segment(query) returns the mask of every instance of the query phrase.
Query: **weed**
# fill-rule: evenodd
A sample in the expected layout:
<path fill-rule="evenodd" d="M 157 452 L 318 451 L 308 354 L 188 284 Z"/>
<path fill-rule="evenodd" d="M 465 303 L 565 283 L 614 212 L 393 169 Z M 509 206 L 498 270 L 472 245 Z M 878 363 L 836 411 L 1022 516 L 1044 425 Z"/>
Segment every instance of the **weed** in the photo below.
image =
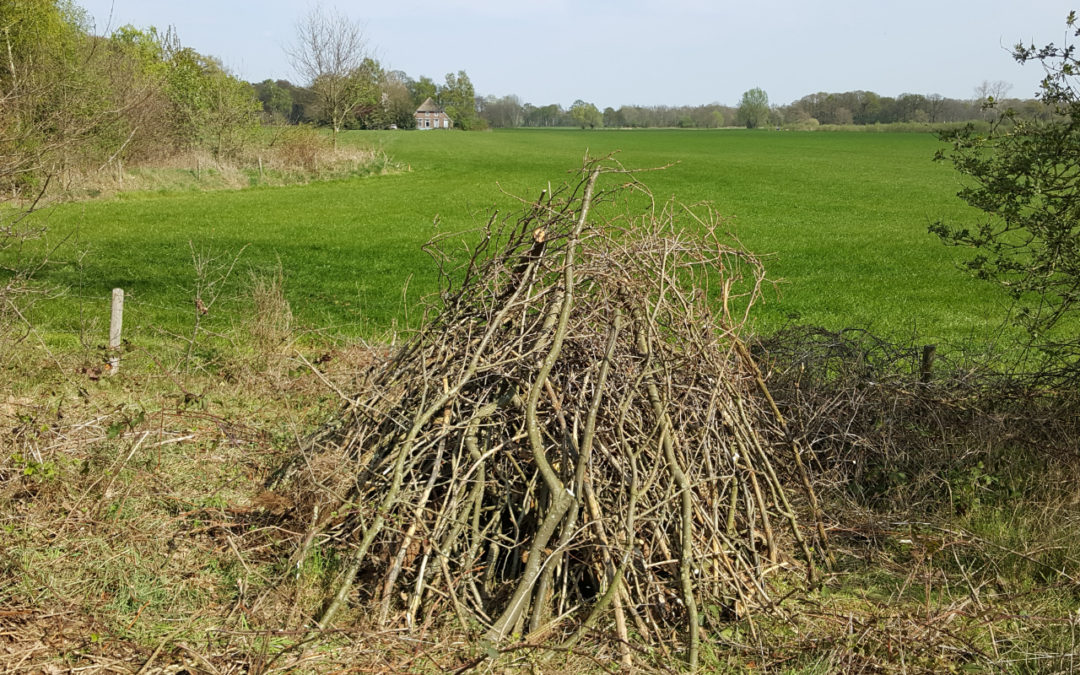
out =
<path fill-rule="evenodd" d="M 261 273 L 254 269 L 250 270 L 248 289 L 252 307 L 252 311 L 247 322 L 247 328 L 256 346 L 264 353 L 273 353 L 281 350 L 292 338 L 293 317 L 290 304 L 285 295 L 285 273 L 279 258 L 275 267 Z"/>

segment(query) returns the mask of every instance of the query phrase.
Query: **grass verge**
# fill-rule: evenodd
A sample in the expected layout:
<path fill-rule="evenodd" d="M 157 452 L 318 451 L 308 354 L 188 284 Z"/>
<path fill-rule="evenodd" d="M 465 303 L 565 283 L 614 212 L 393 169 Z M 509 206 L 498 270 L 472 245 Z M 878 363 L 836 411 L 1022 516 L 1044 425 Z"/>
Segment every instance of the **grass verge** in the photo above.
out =
<path fill-rule="evenodd" d="M 528 668 L 545 672 L 604 672 L 616 668 L 618 648 L 605 622 L 571 652 L 547 654 L 524 642 L 489 650 L 472 634 L 434 618 L 408 629 L 372 631 L 362 588 L 331 630 L 311 631 L 311 622 L 335 580 L 347 543 L 330 538 L 303 544 L 304 524 L 294 522 L 305 495 L 267 491 L 267 480 L 308 436 L 330 421 L 369 363 L 382 357 L 387 347 L 336 341 L 296 330 L 277 275 L 246 282 L 246 319 L 211 337 L 216 347 L 189 362 L 184 339 L 157 353 L 127 351 L 119 373 L 109 378 L 95 349 L 49 353 L 23 342 L 0 374 L 0 389 L 19 392 L 0 399 L 0 599 L 0 666 L 7 670 L 103 672 L 185 668 L 192 672 L 329 672 L 347 668 L 384 672 L 441 672 L 472 664 L 481 669 Z M 702 667 L 731 672 L 1073 672 L 1080 657 L 1080 505 L 1075 490 L 1080 464 L 1066 409 L 1034 404 L 1011 412 L 1031 418 L 1024 426 L 998 408 L 985 415 L 948 417 L 949 405 L 975 410 L 979 400 L 937 399 L 935 418 L 903 412 L 903 385 L 873 404 L 880 414 L 875 422 L 843 411 L 832 420 L 851 424 L 851 436 L 841 437 L 792 414 L 815 448 L 837 564 L 821 589 L 807 594 L 796 572 L 779 569 L 770 583 L 783 602 L 766 613 L 725 617 L 727 628 L 703 636 Z M 884 427 L 904 431 L 908 455 L 875 454 L 850 443 Z M 643 672 L 678 672 L 681 656 L 634 647 L 634 661 Z M 866 391 L 868 379 L 826 392 L 803 371 L 798 402 Z M 854 461 L 868 464 L 860 479 L 837 468 Z M 334 471 L 332 465 L 307 467 L 314 478 Z M 927 468 L 917 480 L 912 467 Z"/>

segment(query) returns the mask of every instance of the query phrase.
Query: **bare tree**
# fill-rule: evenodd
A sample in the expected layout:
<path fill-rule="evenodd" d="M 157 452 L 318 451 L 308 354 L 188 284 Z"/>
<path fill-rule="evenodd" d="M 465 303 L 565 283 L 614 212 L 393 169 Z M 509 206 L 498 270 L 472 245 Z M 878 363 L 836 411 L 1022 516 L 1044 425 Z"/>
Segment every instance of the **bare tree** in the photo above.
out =
<path fill-rule="evenodd" d="M 988 99 L 999 100 L 1005 97 L 1012 88 L 1012 84 L 1000 80 L 992 82 L 985 80 L 975 88 L 975 94 L 976 100 L 982 102 Z"/>
<path fill-rule="evenodd" d="M 299 75 L 306 80 L 315 94 L 322 112 L 333 128 L 335 149 L 338 133 L 351 113 L 367 94 L 366 88 L 357 76 L 365 59 L 369 58 L 368 42 L 360 25 L 335 9 L 328 9 L 316 4 L 296 25 L 296 42 L 285 50 Z"/>
<path fill-rule="evenodd" d="M 997 115 L 994 106 L 1007 96 L 1012 87 L 1010 83 L 1000 80 L 992 82 L 985 80 L 975 88 L 975 104 L 982 107 L 984 119 L 991 120 Z"/>

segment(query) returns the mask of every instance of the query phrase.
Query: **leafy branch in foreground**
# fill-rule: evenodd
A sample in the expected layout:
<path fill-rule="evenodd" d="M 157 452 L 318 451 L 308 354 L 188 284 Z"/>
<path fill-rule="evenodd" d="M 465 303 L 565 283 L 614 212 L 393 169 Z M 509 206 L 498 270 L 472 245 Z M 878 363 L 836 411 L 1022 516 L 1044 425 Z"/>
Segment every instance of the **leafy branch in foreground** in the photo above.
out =
<path fill-rule="evenodd" d="M 1039 48 L 1017 44 L 1012 54 L 1019 63 L 1041 62 L 1046 72 L 1038 96 L 1050 112 L 1046 119 L 1022 118 L 1009 109 L 1003 112 L 987 134 L 971 126 L 941 136 L 952 148 L 938 153 L 938 159 L 948 158 L 969 183 L 958 193 L 966 202 L 986 213 L 988 218 L 973 228 L 936 222 L 929 228 L 948 244 L 974 248 L 977 254 L 963 264 L 977 278 L 998 282 L 1013 302 L 1015 320 L 1027 330 L 1031 344 L 1051 358 L 1054 372 L 1077 374 L 1077 359 L 1080 355 L 1080 336 L 1072 319 L 1080 307 L 1080 96 L 1076 84 L 1080 66 L 1075 43 L 1058 47 L 1052 44 Z M 1074 12 L 1066 20 L 1073 38 L 1080 36 Z"/>

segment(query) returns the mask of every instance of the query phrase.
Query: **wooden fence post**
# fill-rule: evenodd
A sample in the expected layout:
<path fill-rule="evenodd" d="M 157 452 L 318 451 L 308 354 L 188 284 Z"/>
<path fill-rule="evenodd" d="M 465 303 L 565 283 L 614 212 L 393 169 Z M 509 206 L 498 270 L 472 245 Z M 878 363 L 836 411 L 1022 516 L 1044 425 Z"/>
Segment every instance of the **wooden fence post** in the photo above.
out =
<path fill-rule="evenodd" d="M 930 383 L 932 376 L 932 371 L 936 353 L 936 345 L 930 344 L 923 347 L 920 371 L 920 381 L 923 383 Z"/>
<path fill-rule="evenodd" d="M 109 336 L 109 375 L 115 375 L 119 369 L 123 313 L 124 291 L 120 288 L 115 288 L 112 292 L 111 317 Z"/>

